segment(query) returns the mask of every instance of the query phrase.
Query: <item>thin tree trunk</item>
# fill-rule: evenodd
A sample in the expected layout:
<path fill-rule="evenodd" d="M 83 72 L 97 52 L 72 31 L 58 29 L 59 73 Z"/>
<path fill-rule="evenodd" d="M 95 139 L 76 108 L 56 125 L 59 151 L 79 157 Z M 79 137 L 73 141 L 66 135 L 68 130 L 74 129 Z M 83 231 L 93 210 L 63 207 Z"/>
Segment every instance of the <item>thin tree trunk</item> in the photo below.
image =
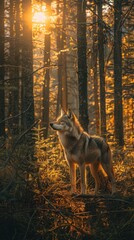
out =
<path fill-rule="evenodd" d="M 62 107 L 66 112 L 67 108 L 67 78 L 66 63 L 66 52 L 63 51 L 61 54 L 62 56 L 62 100 L 61 105 Z M 63 20 L 62 27 L 62 48 L 64 51 L 64 49 L 66 45 L 66 0 L 63 0 L 63 18 L 62 22 Z"/>
<path fill-rule="evenodd" d="M 19 99 L 19 78 L 20 70 L 19 72 L 20 60 L 20 10 L 19 6 L 20 4 L 20 0 L 15 0 L 15 12 L 16 16 L 15 17 L 15 48 L 15 70 L 14 77 L 15 75 L 14 87 L 15 85 L 14 92 L 14 107 L 13 111 L 15 115 L 19 114 L 19 104 L 20 106 Z M 17 134 L 19 133 L 19 118 L 15 118 L 14 120 L 14 124 L 15 130 L 14 128 L 14 133 Z"/>
<path fill-rule="evenodd" d="M 115 0 L 114 3 L 114 120 L 115 134 L 115 138 L 120 147 L 124 145 L 123 122 L 123 118 L 122 101 L 122 37 L 121 30 L 122 32 L 121 26 L 122 8 L 122 1 L 120 0 Z"/>
<path fill-rule="evenodd" d="M 99 109 L 98 92 L 98 84 L 97 67 L 97 55 L 98 51 L 97 40 L 97 36 L 96 17 L 94 14 L 93 19 L 93 55 L 92 53 L 93 75 L 94 88 L 94 92 L 95 108 L 95 114 L 96 130 L 96 134 L 100 135 L 100 129 L 99 125 L 100 127 L 99 120 Z M 96 5 L 94 5 L 94 12 L 96 12 Z"/>
<path fill-rule="evenodd" d="M 44 45 L 44 58 L 45 72 L 44 77 L 43 94 L 43 107 L 42 120 L 42 124 L 44 128 L 44 138 L 46 139 L 48 136 L 49 117 L 49 98 L 50 80 L 50 22 L 49 17 L 46 23 L 46 27 L 47 33 L 45 34 Z M 51 3 L 50 3 L 48 4 L 47 5 L 47 9 L 48 13 L 50 12 L 51 8 Z"/>
<path fill-rule="evenodd" d="M 87 48 L 86 31 L 86 1 L 81 1 L 77 0 L 77 35 L 78 53 L 78 78 L 79 96 L 79 118 L 84 130 L 88 131 L 88 108 L 87 89 L 87 61 L 86 52 Z"/>
<path fill-rule="evenodd" d="M 1 18 L 0 23 L 0 122 L 2 121 L 4 122 L 0 123 L 0 136 L 3 136 L 5 133 L 5 122 L 3 121 L 5 118 L 5 98 L 4 81 L 4 77 L 5 73 L 4 68 L 4 0 L 1 0 L 0 3 L 0 14 Z"/>
<path fill-rule="evenodd" d="M 32 19 L 31 0 L 23 0 L 22 4 L 23 12 L 23 36 L 22 55 L 22 63 L 23 67 L 22 76 L 22 112 L 26 110 L 30 106 L 29 110 L 24 114 L 23 115 L 23 120 L 22 125 L 24 128 L 25 129 L 29 128 L 33 123 L 34 121 L 34 110 L 33 91 L 33 74 L 32 76 L 33 68 L 33 61 L 32 42 Z"/>
<path fill-rule="evenodd" d="M 18 75 L 16 76 L 16 72 L 19 61 L 15 58 L 16 52 L 17 50 L 19 54 L 19 50 L 15 44 L 18 40 L 18 38 L 16 42 L 16 28 L 15 24 L 18 24 L 16 17 L 16 16 L 19 12 L 19 10 L 20 9 L 16 8 L 16 1 L 14 0 L 10 0 L 10 60 L 10 83 L 9 96 L 8 115 L 10 116 L 14 116 L 18 114 L 19 113 L 18 108 L 19 104 L 18 93 L 19 88 L 18 85 L 18 80 L 16 77 L 18 77 Z M 12 134 L 14 134 L 18 132 L 18 118 L 14 118 L 8 122 L 8 126 L 11 133 Z"/>
<path fill-rule="evenodd" d="M 45 44 L 44 59 L 44 65 L 46 66 L 45 71 L 44 79 L 43 92 L 43 109 L 42 120 L 42 124 L 44 128 L 44 138 L 46 139 L 48 135 L 49 116 L 49 94 L 50 78 L 50 33 L 49 33 L 45 35 L 45 39 L 44 46 Z"/>
<path fill-rule="evenodd" d="M 60 21 L 58 18 L 57 25 L 57 44 L 58 60 L 58 87 L 57 102 L 56 116 L 58 116 L 60 111 L 60 109 L 62 98 L 62 59 L 60 51 L 61 49 L 61 40 L 60 25 Z M 60 10 L 60 6 L 58 1 L 57 3 L 57 15 L 59 15 Z"/>
<path fill-rule="evenodd" d="M 57 49 L 59 54 L 58 57 L 58 89 L 57 106 L 57 114 L 58 116 L 59 112 L 60 105 L 65 112 L 67 109 L 67 80 L 66 63 L 66 52 L 64 52 L 64 49 L 66 45 L 66 0 L 64 0 L 63 9 L 62 26 L 62 32 L 61 34 L 60 27 L 58 26 L 57 39 Z M 59 14 L 60 6 L 59 2 L 57 5 L 57 15 Z M 60 25 L 60 21 L 58 19 L 58 24 L 59 26 Z"/>
<path fill-rule="evenodd" d="M 104 138 L 106 135 L 106 111 L 105 94 L 105 79 L 104 62 L 104 42 L 103 25 L 102 8 L 102 0 L 101 0 L 99 1 L 98 2 L 98 42 L 99 60 L 99 67 L 100 85 L 100 112 L 101 130 L 101 134 Z"/>

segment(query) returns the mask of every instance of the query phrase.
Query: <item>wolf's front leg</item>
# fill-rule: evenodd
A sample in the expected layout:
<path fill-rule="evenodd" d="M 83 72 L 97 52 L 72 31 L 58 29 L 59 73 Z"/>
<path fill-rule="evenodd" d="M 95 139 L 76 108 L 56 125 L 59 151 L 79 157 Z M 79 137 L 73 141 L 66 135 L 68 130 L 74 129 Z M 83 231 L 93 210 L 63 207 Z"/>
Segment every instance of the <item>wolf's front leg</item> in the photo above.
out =
<path fill-rule="evenodd" d="M 76 165 L 75 164 L 71 162 L 70 164 L 69 162 L 70 169 L 70 173 L 71 187 L 71 193 L 75 193 L 76 191 Z"/>
<path fill-rule="evenodd" d="M 85 194 L 86 192 L 86 172 L 85 163 L 83 163 L 83 164 L 79 166 L 80 170 L 81 184 L 81 194 Z"/>

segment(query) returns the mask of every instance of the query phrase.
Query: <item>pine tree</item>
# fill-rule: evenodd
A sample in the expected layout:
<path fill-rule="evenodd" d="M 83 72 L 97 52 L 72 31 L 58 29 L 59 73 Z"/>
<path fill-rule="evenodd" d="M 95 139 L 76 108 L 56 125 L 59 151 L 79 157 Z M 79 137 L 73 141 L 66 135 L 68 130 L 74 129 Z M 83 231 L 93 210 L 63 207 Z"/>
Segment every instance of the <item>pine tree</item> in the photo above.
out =
<path fill-rule="evenodd" d="M 22 112 L 26 111 L 26 113 L 22 115 L 24 116 L 23 117 L 22 125 L 25 129 L 30 128 L 34 121 L 34 110 L 33 91 L 33 74 L 32 76 L 33 68 L 33 62 L 32 43 L 32 20 L 31 0 L 24 0 L 22 1 L 23 19 L 23 35 L 22 54 L 22 67 L 23 65 L 22 72 Z"/>
<path fill-rule="evenodd" d="M 101 134 L 104 138 L 106 134 L 106 111 L 105 94 L 105 73 L 104 66 L 105 66 L 104 59 L 104 42 L 103 23 L 104 25 L 103 21 L 102 6 L 102 0 L 99 0 L 98 3 L 98 42 L 99 60 L 99 67 L 100 85 L 100 122 Z"/>
<path fill-rule="evenodd" d="M 49 97 L 50 79 L 50 39 L 51 41 L 50 34 L 50 22 L 48 19 L 46 26 L 46 31 L 44 38 L 45 36 L 44 45 L 44 60 L 45 72 L 44 76 L 43 93 L 43 105 L 42 120 L 42 124 L 44 128 L 44 138 L 46 139 L 48 135 L 49 117 Z M 51 5 L 49 3 L 47 6 L 48 11 L 49 13 L 50 9 Z"/>
<path fill-rule="evenodd" d="M 4 74 L 5 76 L 4 69 L 4 0 L 1 0 L 0 3 L 0 14 L 1 18 L 0 23 L 0 136 L 4 135 L 5 131 L 5 122 L 3 121 L 5 118 L 5 99 L 4 82 Z"/>
<path fill-rule="evenodd" d="M 124 144 L 123 123 L 123 116 L 122 97 L 122 30 L 121 26 L 122 10 L 122 1 L 120 0 L 115 0 L 114 3 L 114 120 L 115 136 L 116 140 L 119 145 L 119 146 L 123 146 Z"/>
<path fill-rule="evenodd" d="M 83 1 L 77 0 L 77 39 L 78 57 L 78 76 L 79 94 L 79 118 L 84 130 L 88 131 L 88 111 L 87 92 L 87 59 L 86 52 L 87 48 L 86 31 L 86 2 L 85 0 Z"/>

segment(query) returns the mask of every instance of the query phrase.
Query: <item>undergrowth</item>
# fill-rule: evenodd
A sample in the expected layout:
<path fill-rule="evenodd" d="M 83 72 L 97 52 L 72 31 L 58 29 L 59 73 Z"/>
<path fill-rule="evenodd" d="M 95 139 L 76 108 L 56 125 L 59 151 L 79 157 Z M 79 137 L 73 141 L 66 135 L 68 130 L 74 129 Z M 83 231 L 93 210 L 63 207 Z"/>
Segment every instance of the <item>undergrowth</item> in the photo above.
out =
<path fill-rule="evenodd" d="M 132 167 L 133 156 L 131 150 L 127 149 L 120 151 L 113 149 L 114 166 L 117 183 L 118 193 L 112 197 L 108 194 L 97 196 L 93 195 L 94 182 L 91 176 L 89 179 L 89 190 L 88 194 L 84 196 L 78 195 L 71 196 L 70 191 L 69 169 L 67 163 L 64 158 L 62 149 L 56 136 L 51 134 L 48 139 L 43 140 L 43 130 L 39 125 L 34 130 L 34 138 L 35 144 L 30 142 L 28 136 L 16 146 L 12 152 L 13 146 L 3 147 L 0 153 L 0 240 L 44 240 L 62 240 L 66 239 L 71 240 L 75 239 L 102 240 L 131 240 L 133 237 L 134 210 L 133 193 L 133 179 L 134 175 Z M 77 186 L 79 191 L 79 173 L 78 175 Z"/>

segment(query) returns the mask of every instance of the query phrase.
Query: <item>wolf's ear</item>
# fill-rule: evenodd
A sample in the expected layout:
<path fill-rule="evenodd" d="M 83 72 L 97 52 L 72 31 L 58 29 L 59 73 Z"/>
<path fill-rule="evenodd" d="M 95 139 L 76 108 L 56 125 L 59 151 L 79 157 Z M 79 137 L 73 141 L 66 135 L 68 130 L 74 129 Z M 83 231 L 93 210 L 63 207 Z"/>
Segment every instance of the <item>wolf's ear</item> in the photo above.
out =
<path fill-rule="evenodd" d="M 74 113 L 70 110 L 72 109 L 68 109 L 67 114 L 67 115 L 69 119 L 73 119 L 74 117 Z"/>
<path fill-rule="evenodd" d="M 61 116 L 65 114 L 65 112 L 61 107 Z"/>

